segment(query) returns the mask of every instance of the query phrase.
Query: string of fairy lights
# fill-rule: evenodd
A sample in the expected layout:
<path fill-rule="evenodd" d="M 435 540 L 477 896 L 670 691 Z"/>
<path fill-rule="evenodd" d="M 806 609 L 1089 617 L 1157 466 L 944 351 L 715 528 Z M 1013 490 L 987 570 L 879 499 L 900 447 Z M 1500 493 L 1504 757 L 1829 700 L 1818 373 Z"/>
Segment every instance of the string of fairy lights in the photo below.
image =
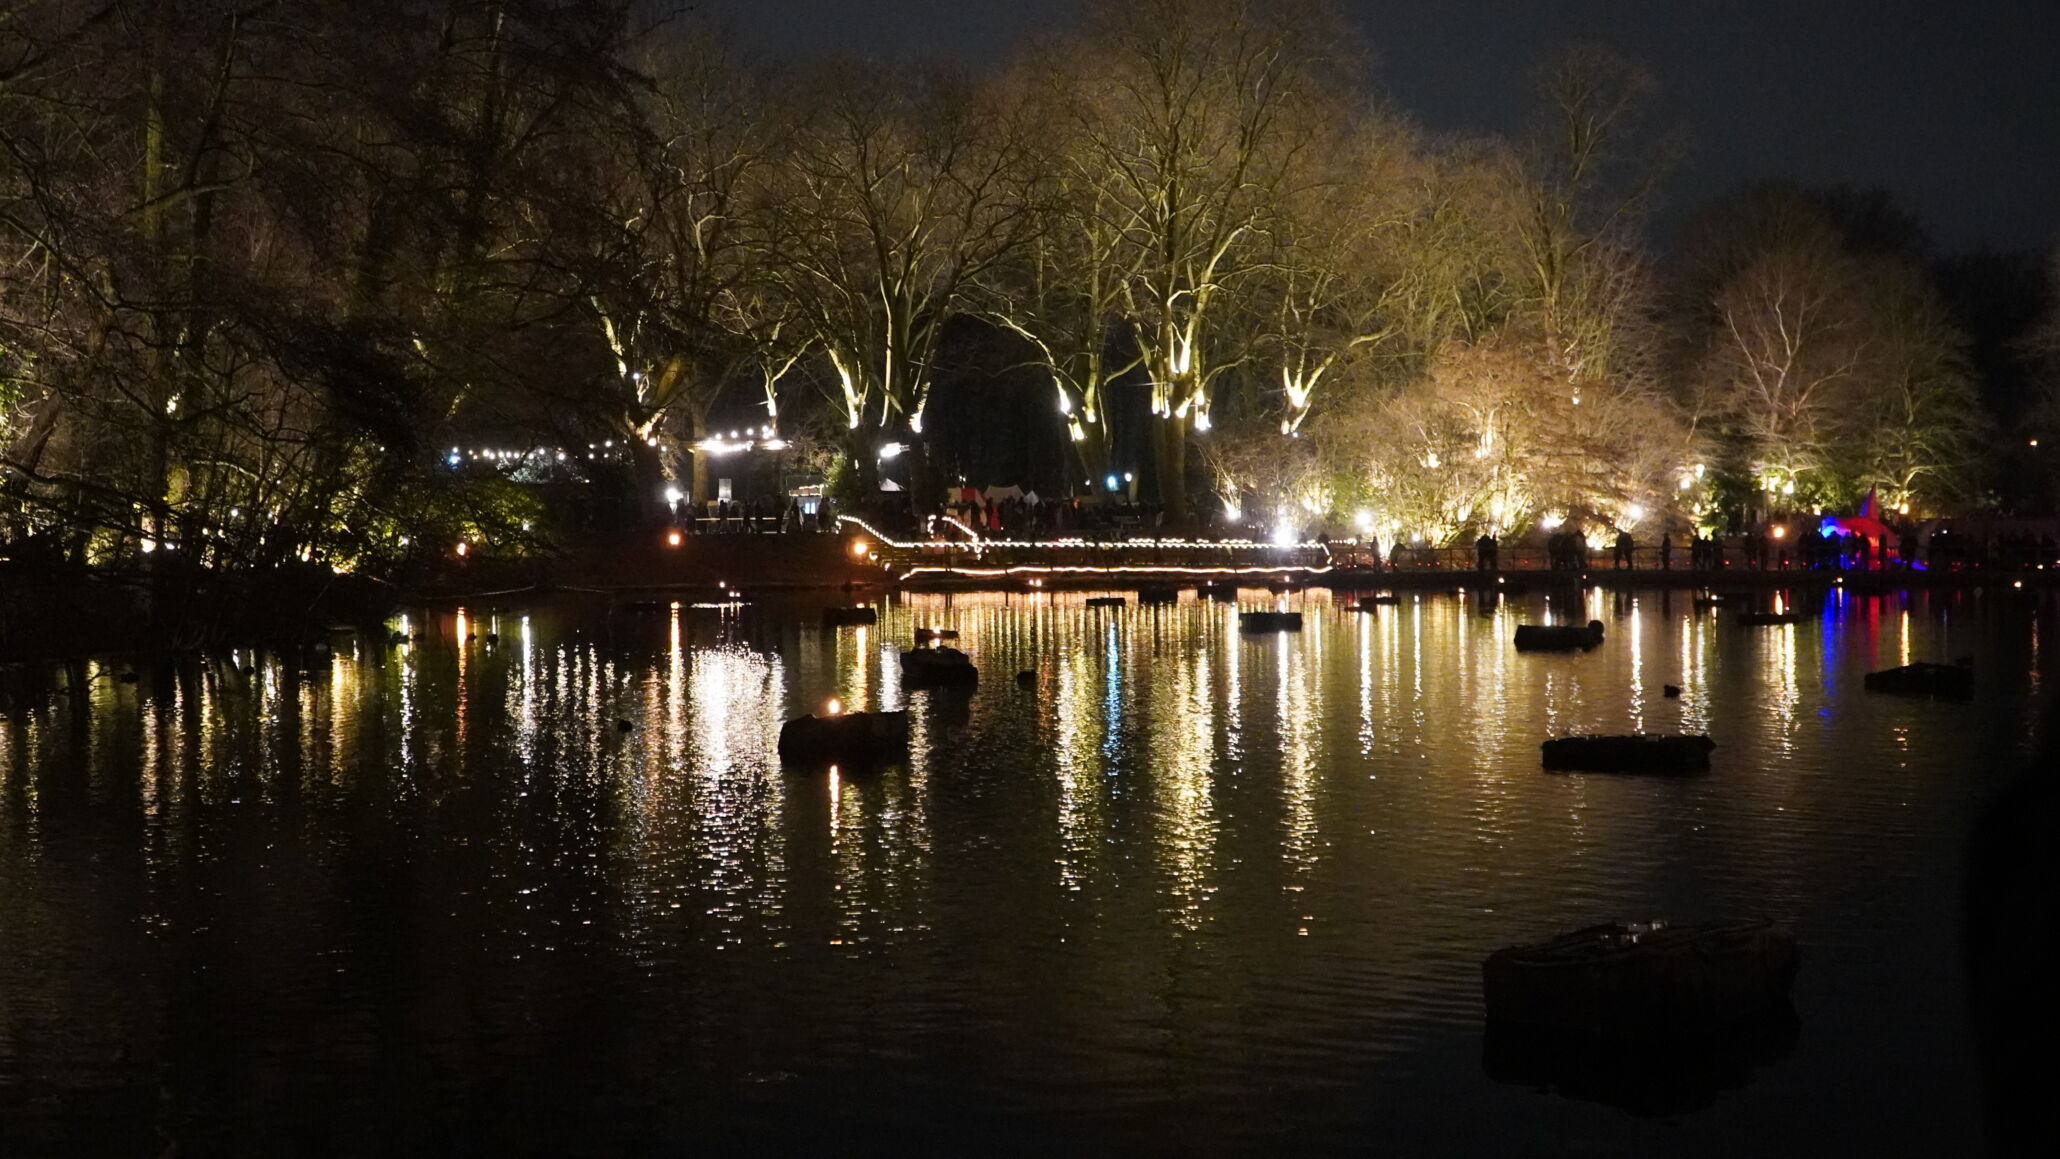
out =
<path fill-rule="evenodd" d="M 1041 540 L 987 539 L 960 521 L 947 516 L 942 520 L 966 534 L 971 542 L 962 546 L 946 540 L 911 541 L 894 538 L 858 516 L 839 515 L 838 523 L 850 525 L 881 545 L 904 552 L 971 550 L 978 559 L 995 550 L 1090 550 L 1119 558 L 1117 562 L 1088 564 L 1039 563 L 990 566 L 915 563 L 899 574 L 901 581 L 925 574 L 1001 578 L 1053 575 L 1175 575 L 1203 577 L 1319 575 L 1335 570 L 1329 544 L 1320 540 L 1284 543 L 1267 543 L 1249 539 L 1140 538 L 1114 541 L 1069 537 Z M 1318 551 L 1325 561 L 1319 564 L 1280 561 L 1263 563 L 1179 564 L 1135 557 L 1147 554 L 1158 555 L 1168 550 L 1195 551 Z M 854 541 L 853 555 L 877 560 L 877 555 L 862 538 Z"/>

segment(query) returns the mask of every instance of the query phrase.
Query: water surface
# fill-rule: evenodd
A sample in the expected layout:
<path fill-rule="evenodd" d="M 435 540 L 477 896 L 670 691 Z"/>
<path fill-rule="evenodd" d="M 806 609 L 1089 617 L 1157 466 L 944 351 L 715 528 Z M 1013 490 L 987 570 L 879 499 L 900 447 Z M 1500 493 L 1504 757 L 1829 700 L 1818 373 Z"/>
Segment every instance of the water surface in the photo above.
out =
<path fill-rule="evenodd" d="M 7 1154 L 336 1154 L 472 1152 L 685 1153 L 703 1145 L 1254 1150 L 1309 1143 L 1427 1153 L 1733 1154 L 1783 1148 L 1963 1152 L 1979 1134 L 1955 943 L 1958 869 L 1971 819 L 2023 756 L 2041 697 L 2042 635 L 2036 605 L 1992 594 L 1849 597 L 1834 590 L 1812 623 L 1741 629 L 1673 593 L 1588 594 L 1578 607 L 1438 595 L 1355 616 L 1319 592 L 1285 598 L 1310 616 L 1303 633 L 1242 637 L 1227 604 L 1087 611 L 1083 594 L 902 596 L 871 629 L 817 630 L 814 604 L 616 610 L 593 603 L 413 612 L 405 648 L 347 643 L 321 661 L 254 655 L 129 671 L 119 660 L 74 666 L 85 690 L 0 719 L 0 1139 Z M 1763 914 L 1794 925 L 1805 947 L 1794 1049 L 1661 1115 L 1492 1078 L 1483 1069 L 1478 963 L 1490 949 L 1597 920 Z M 910 763 L 871 773 L 782 772 L 773 753 L 780 721 L 828 700 L 912 710 Z M 1706 731 L 1720 743 L 1708 776 L 1663 779 L 1543 774 L 1537 743 L 1568 731 Z M 984 678 L 971 698 L 903 690 L 894 653 L 920 625 L 956 628 Z M 1877 666 L 1972 655 L 1984 692 L 1972 706 L 1867 696 L 1859 676 Z M 1512 626 L 1551 616 L 1607 621 L 1609 641 L 1587 656 L 1516 655 Z"/>

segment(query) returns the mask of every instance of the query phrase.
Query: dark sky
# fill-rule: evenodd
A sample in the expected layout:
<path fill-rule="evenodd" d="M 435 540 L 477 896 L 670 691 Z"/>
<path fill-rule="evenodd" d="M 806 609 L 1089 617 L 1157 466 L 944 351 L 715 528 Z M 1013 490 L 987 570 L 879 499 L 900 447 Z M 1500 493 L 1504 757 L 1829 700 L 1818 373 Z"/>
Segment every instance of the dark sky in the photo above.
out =
<path fill-rule="evenodd" d="M 2049 247 L 2060 242 L 2060 0 L 1342 0 L 1377 52 L 1376 80 L 1397 105 L 1434 130 L 1505 131 L 1523 121 L 1533 63 L 1572 41 L 1599 40 L 1648 64 L 1663 86 L 1660 122 L 1686 130 L 1687 164 L 1669 185 L 1659 224 L 1662 231 L 1694 203 L 1738 185 L 1769 178 L 1887 188 L 1922 218 L 1940 249 Z M 691 6 L 732 24 L 748 43 L 790 54 L 949 58 L 978 66 L 1000 61 L 1023 37 L 1068 24 L 1073 0 L 699 0 Z"/>

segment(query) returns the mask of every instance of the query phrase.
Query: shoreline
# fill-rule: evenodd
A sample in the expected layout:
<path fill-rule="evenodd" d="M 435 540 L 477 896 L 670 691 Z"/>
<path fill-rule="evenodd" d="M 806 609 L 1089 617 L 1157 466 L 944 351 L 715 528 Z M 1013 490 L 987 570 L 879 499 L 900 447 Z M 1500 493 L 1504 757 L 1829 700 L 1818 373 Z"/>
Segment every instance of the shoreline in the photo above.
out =
<path fill-rule="evenodd" d="M 674 546 L 657 533 L 588 538 L 551 557 L 522 561 L 473 560 L 448 568 L 427 583 L 402 585 L 356 578 L 201 576 L 173 626 L 139 609 L 137 576 L 9 569 L 0 580 L 9 608 L 0 633 L 0 665 L 56 663 L 87 656 L 172 654 L 234 647 L 307 648 L 337 629 L 371 627 L 404 607 L 585 597 L 618 600 L 678 595 L 807 596 L 850 602 L 900 592 L 1070 592 L 1203 587 L 1214 582 L 1282 592 L 1312 588 L 1344 593 L 1456 593 L 1494 587 L 1507 597 L 1582 589 L 1757 593 L 1834 588 L 1874 595 L 1902 590 L 2043 593 L 2060 587 L 2060 568 L 1930 571 L 1897 568 L 1861 571 L 1732 567 L 1715 570 L 1595 567 L 1580 572 L 1511 567 L 1490 573 L 1456 566 L 1336 568 L 1313 574 L 1251 570 L 1236 576 L 1199 575 L 1141 567 L 1086 574 L 1022 570 L 1008 576 L 936 574 L 904 579 L 854 554 L 845 535 L 807 533 L 790 535 L 695 535 Z"/>

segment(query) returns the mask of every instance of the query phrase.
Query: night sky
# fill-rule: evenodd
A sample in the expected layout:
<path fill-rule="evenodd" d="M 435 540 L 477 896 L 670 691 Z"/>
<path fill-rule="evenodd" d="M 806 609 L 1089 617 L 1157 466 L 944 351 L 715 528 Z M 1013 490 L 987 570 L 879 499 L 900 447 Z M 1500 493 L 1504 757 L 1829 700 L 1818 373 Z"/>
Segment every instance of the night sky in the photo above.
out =
<path fill-rule="evenodd" d="M 2046 248 L 2060 236 L 2060 0 L 1346 0 L 1377 54 L 1376 83 L 1401 107 L 1434 131 L 1508 131 L 1520 126 L 1529 108 L 1529 74 L 1536 61 L 1573 41 L 1598 40 L 1649 65 L 1664 89 L 1654 123 L 1685 131 L 1689 154 L 1667 189 L 1657 224 L 1659 239 L 1694 204 L 1742 184 L 1773 178 L 1887 189 L 1921 218 L 1940 250 Z M 1001 60 L 1025 37 L 1069 24 L 1073 0 L 701 0 L 692 7 L 731 24 L 747 43 L 784 53 L 956 59 L 977 66 Z"/>

